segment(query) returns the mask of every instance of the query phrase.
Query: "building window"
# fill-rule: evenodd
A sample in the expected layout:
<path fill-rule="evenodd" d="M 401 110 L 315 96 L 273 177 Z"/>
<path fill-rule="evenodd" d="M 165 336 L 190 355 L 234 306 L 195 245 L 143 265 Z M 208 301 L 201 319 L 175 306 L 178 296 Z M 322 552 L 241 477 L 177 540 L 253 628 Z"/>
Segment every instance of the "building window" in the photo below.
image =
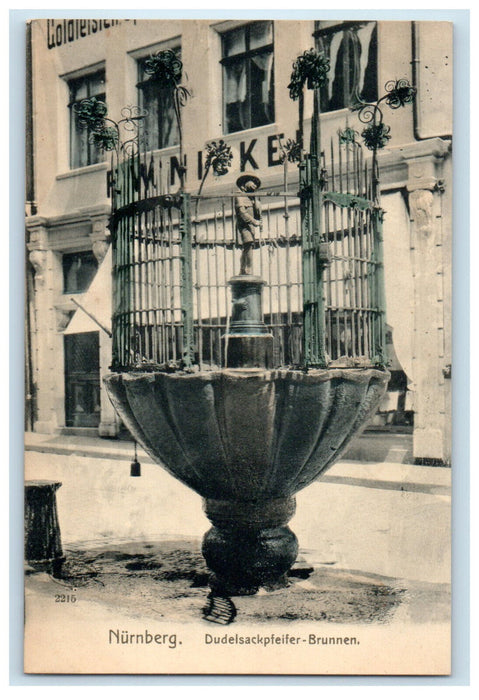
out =
<path fill-rule="evenodd" d="M 64 336 L 65 366 L 65 418 L 66 426 L 73 427 L 97 427 L 100 422 L 101 407 L 100 402 L 99 332 L 89 332 Z"/>
<path fill-rule="evenodd" d="M 227 32 L 222 37 L 223 95 L 223 120 L 225 133 L 230 133 L 271 123 L 274 121 L 273 34 L 273 23 L 269 21 L 256 21 Z"/>
<path fill-rule="evenodd" d="M 377 46 L 377 22 L 346 22 L 339 25 L 326 22 L 318 22 L 315 34 L 317 49 L 324 52 L 330 61 L 330 69 L 328 82 L 321 90 L 321 111 L 326 112 L 349 107 L 359 101 L 371 103 L 378 99 Z"/>
<path fill-rule="evenodd" d="M 62 258 L 63 274 L 63 287 L 64 293 L 80 293 L 87 290 L 97 271 L 99 263 L 92 252 L 80 252 L 71 254 L 64 254 Z"/>
<path fill-rule="evenodd" d="M 103 161 L 103 154 L 90 140 L 90 131 L 78 122 L 78 116 L 74 107 L 86 98 L 96 97 L 98 100 L 105 101 L 105 72 L 102 70 L 89 75 L 73 79 L 68 81 L 69 94 L 70 128 L 70 164 L 71 168 L 78 168 Z"/>
<path fill-rule="evenodd" d="M 161 89 L 154 77 L 145 72 L 146 57 L 137 61 L 138 71 L 139 106 L 147 111 L 147 115 L 143 123 L 147 150 L 153 150 L 178 145 L 179 141 L 178 127 L 174 109 L 173 96 L 171 89 Z M 173 49 L 179 58 L 181 53 L 179 48 Z"/>

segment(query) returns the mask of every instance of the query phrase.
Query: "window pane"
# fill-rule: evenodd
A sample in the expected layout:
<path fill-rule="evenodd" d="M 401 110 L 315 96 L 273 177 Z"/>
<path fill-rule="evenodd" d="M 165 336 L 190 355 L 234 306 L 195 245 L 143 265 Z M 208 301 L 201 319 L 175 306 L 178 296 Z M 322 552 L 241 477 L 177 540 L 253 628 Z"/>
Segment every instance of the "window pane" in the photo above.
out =
<path fill-rule="evenodd" d="M 270 123 L 273 119 L 273 106 L 274 102 L 273 87 L 273 53 L 269 53 L 251 57 L 251 127 L 259 126 Z"/>
<path fill-rule="evenodd" d="M 64 293 L 76 293 L 86 291 L 95 275 L 98 268 L 98 263 L 92 252 L 81 252 L 70 254 L 64 254 L 62 262 L 63 267 L 64 289 Z"/>
<path fill-rule="evenodd" d="M 159 113 L 160 140 L 160 148 L 164 148 L 175 145 L 179 143 L 179 135 L 178 128 L 173 101 L 173 96 L 171 92 L 161 91 L 158 97 L 159 103 L 158 111 Z"/>
<path fill-rule="evenodd" d="M 173 146 L 179 144 L 179 132 L 174 108 L 173 97 L 171 90 L 164 90 L 160 88 L 154 77 L 145 72 L 144 67 L 146 59 L 138 60 L 139 93 L 139 105 L 148 112 L 144 122 L 144 130 L 147 150 L 154 150 Z M 181 52 L 179 47 L 173 51 L 180 57 Z"/>
<path fill-rule="evenodd" d="M 369 35 L 366 31 L 370 25 L 368 25 L 357 33 L 361 43 L 361 67 L 359 91 L 361 99 L 366 102 L 375 102 L 378 98 L 378 83 L 377 60 L 377 25 L 372 26 Z"/>
<path fill-rule="evenodd" d="M 88 82 L 89 96 L 95 96 L 101 93 L 104 93 L 105 89 L 105 78 L 104 74 L 98 74 L 91 77 L 91 78 Z"/>
<path fill-rule="evenodd" d="M 330 69 L 327 85 L 321 89 L 321 111 L 332 111 L 351 106 L 358 98 L 367 102 L 374 102 L 377 98 L 377 25 L 373 22 L 355 25 L 348 23 L 327 29 L 325 23 L 321 23 L 321 28 L 317 35 L 317 49 L 324 52 L 330 61 Z"/>
<path fill-rule="evenodd" d="M 147 85 L 139 91 L 140 95 L 139 104 L 142 109 L 146 110 L 147 114 L 143 122 L 144 133 L 146 141 L 146 147 L 148 151 L 159 147 L 159 135 L 158 128 L 159 124 L 158 111 L 158 101 L 156 91 L 149 85 Z"/>
<path fill-rule="evenodd" d="M 356 32 L 347 32 L 347 45 L 344 49 L 348 52 L 345 58 L 345 66 L 346 88 L 344 96 L 344 106 L 348 106 L 357 100 L 357 95 L 359 91 L 359 76 L 360 54 L 360 47 Z"/>
<path fill-rule="evenodd" d="M 246 60 L 240 60 L 225 67 L 224 96 L 227 127 L 226 129 L 227 133 L 243 130 L 250 127 L 249 120 L 247 94 L 247 81 Z"/>
<path fill-rule="evenodd" d="M 273 50 L 261 50 L 261 48 L 271 44 L 273 40 L 273 22 L 254 22 L 241 29 L 245 36 L 241 35 L 241 41 L 246 38 L 246 50 L 239 56 L 237 52 L 232 55 L 227 52 L 240 45 L 238 30 L 227 33 L 223 38 L 223 86 L 224 132 L 230 133 L 268 124 L 274 121 Z"/>
<path fill-rule="evenodd" d="M 72 106 L 70 120 L 71 118 L 71 167 L 76 168 L 83 167 L 88 165 L 88 130 L 78 124 L 78 117 L 74 110 L 74 106 Z"/>
<path fill-rule="evenodd" d="M 250 37 L 249 48 L 254 49 L 273 43 L 273 27 L 272 22 L 255 22 L 249 25 L 249 35 Z"/>
<path fill-rule="evenodd" d="M 71 101 L 75 101 L 87 98 L 88 97 L 87 84 L 86 80 L 74 81 L 70 84 L 70 96 Z"/>
<path fill-rule="evenodd" d="M 332 42 L 332 49 L 336 49 L 334 57 L 334 74 L 330 71 L 330 79 L 334 76 L 332 81 L 329 105 L 329 110 L 335 110 L 343 108 L 348 104 L 345 98 L 345 81 L 349 82 L 349 75 L 345 75 L 345 62 L 346 58 L 345 54 L 348 49 L 349 39 L 346 33 L 342 33 L 333 39 L 337 40 Z"/>
<path fill-rule="evenodd" d="M 242 53 L 246 51 L 245 32 L 245 26 L 232 31 L 224 35 L 223 42 L 223 56 L 226 57 Z"/>
<path fill-rule="evenodd" d="M 97 147 L 90 143 L 88 130 L 82 125 L 79 124 L 75 106 L 82 100 L 93 96 L 102 101 L 105 101 L 105 73 L 102 71 L 77 79 L 68 82 L 70 97 L 70 167 L 75 168 L 82 167 L 103 161 L 103 154 Z"/>

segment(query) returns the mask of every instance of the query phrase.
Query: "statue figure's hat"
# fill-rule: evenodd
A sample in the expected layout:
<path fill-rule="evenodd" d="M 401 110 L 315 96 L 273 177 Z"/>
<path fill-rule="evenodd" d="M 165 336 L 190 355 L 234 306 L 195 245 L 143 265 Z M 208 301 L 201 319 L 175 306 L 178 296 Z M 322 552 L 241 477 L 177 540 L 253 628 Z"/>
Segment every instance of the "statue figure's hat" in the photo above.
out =
<path fill-rule="evenodd" d="M 256 185 L 258 189 L 261 185 L 261 181 L 259 177 L 252 172 L 243 172 L 238 178 L 236 182 L 237 187 L 240 188 L 247 181 L 253 181 Z"/>

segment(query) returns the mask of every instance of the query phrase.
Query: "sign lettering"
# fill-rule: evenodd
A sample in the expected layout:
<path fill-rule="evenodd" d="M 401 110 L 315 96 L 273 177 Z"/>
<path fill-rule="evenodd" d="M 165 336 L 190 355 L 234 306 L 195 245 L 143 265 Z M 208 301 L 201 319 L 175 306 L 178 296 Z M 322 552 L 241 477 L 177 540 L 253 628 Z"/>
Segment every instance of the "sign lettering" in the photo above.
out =
<path fill-rule="evenodd" d="M 247 162 L 255 170 L 266 167 L 276 167 L 282 164 L 280 153 L 280 141 L 284 140 L 284 133 L 270 135 L 264 140 L 253 139 L 247 146 L 245 141 L 240 142 L 240 163 L 234 160 L 229 172 L 230 176 L 235 177 L 239 168 L 241 172 L 245 171 Z M 169 185 L 174 186 L 179 178 L 180 172 L 180 164 L 178 155 L 167 156 L 167 162 L 162 160 L 161 155 L 155 159 L 151 154 L 149 165 L 142 161 L 139 165 L 139 169 L 137 173 L 137 166 L 130 165 L 131 171 L 131 181 L 135 191 L 139 191 L 141 181 L 146 193 L 150 188 L 155 189 L 162 180 L 162 170 L 169 160 Z M 204 174 L 204 152 L 199 149 L 196 153 L 196 173 L 190 172 L 190 177 L 195 174 L 199 182 Z M 107 184 L 108 196 L 110 196 L 114 180 L 110 170 L 107 175 Z M 257 160 L 253 155 L 253 151 L 257 147 Z M 187 164 L 187 156 L 185 153 L 184 158 L 185 169 Z M 155 168 L 159 170 L 155 176 Z"/>
<path fill-rule="evenodd" d="M 284 139 L 284 134 L 282 133 L 278 135 L 272 135 L 268 137 L 267 145 L 268 163 L 268 167 L 270 167 L 281 164 L 281 158 L 274 157 L 277 152 L 278 154 L 278 146 L 273 145 L 277 141 L 279 146 L 279 140 Z"/>
<path fill-rule="evenodd" d="M 87 19 L 69 19 L 59 20 L 47 19 L 47 45 L 49 50 L 72 42 L 84 37 L 89 36 L 118 25 L 124 21 L 131 21 L 136 25 L 136 20 L 127 20 Z"/>
<path fill-rule="evenodd" d="M 170 156 L 170 184 L 172 187 L 175 183 L 175 177 L 177 173 L 180 177 L 180 164 L 177 156 Z M 187 168 L 187 157 L 185 153 L 184 158 L 184 167 Z"/>
<path fill-rule="evenodd" d="M 253 139 L 250 143 L 247 149 L 245 151 L 245 142 L 243 141 L 240 142 L 240 171 L 244 172 L 246 168 L 246 164 L 249 162 L 254 170 L 259 169 L 259 167 L 256 161 L 252 155 L 252 152 L 257 142 L 257 139 Z"/>

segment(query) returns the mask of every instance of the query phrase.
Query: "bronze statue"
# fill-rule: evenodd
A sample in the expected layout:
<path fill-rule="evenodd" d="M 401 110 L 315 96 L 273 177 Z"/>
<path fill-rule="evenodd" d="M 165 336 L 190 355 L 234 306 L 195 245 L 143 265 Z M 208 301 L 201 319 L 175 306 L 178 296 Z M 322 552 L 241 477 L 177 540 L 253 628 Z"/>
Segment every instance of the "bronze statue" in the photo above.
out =
<path fill-rule="evenodd" d="M 236 181 L 237 186 L 241 191 L 245 193 L 245 197 L 240 195 L 235 198 L 235 208 L 237 225 L 237 229 L 241 237 L 242 251 L 240 265 L 240 275 L 248 275 L 252 274 L 252 251 L 255 238 L 254 233 L 254 229 L 262 225 L 261 212 L 259 204 L 256 199 L 252 194 L 258 190 L 261 185 L 261 181 L 255 174 L 247 172 L 242 174 Z"/>

